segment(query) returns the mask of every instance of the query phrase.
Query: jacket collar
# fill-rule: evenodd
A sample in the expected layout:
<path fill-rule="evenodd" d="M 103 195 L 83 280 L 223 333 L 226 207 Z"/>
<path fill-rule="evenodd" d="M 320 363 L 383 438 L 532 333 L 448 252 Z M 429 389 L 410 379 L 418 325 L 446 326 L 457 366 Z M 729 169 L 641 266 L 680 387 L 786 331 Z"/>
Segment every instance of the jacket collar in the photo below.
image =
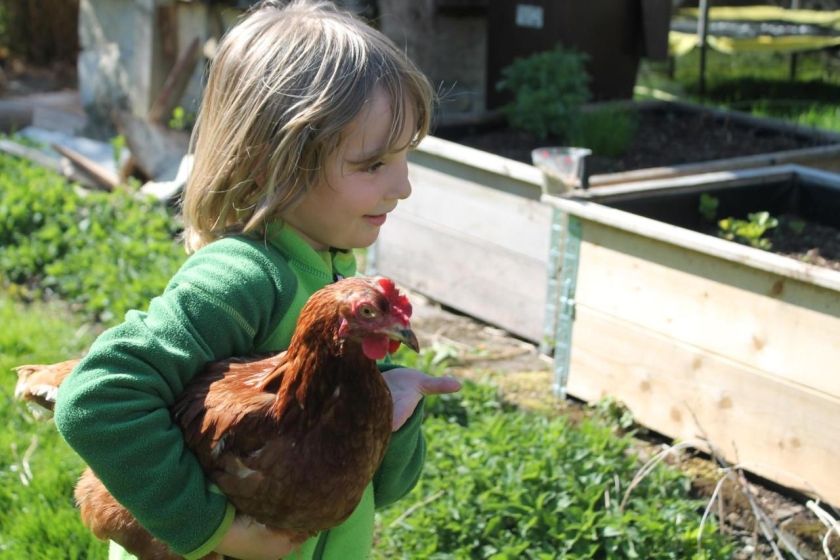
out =
<path fill-rule="evenodd" d="M 338 276 L 345 277 L 354 276 L 356 272 L 355 256 L 352 251 L 336 249 L 317 251 L 313 248 L 296 232 L 291 228 L 280 222 L 276 222 L 268 225 L 266 232 L 266 236 L 270 244 L 282 253 L 290 263 L 298 266 L 312 273 L 332 281 Z"/>

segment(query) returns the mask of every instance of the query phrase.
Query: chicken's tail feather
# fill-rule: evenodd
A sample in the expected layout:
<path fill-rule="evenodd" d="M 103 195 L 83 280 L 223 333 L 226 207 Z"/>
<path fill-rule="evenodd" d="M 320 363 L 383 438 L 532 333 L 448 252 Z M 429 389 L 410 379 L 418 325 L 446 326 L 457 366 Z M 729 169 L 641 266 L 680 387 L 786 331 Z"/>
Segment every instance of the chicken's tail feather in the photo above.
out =
<path fill-rule="evenodd" d="M 51 414 L 54 408 L 56 398 L 60 384 L 69 374 L 78 362 L 77 359 L 49 365 L 22 365 L 15 368 L 18 378 L 14 394 L 16 399 L 29 403 L 39 416 Z"/>

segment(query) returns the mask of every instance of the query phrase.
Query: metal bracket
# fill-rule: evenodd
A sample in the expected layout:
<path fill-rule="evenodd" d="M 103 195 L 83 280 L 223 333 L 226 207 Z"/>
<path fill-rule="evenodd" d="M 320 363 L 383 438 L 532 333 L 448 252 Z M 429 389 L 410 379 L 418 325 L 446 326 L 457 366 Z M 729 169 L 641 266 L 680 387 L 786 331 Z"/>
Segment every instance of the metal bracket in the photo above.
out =
<path fill-rule="evenodd" d="M 575 316 L 575 297 L 582 230 L 582 221 L 573 215 L 567 215 L 565 219 L 566 225 L 562 261 L 559 278 L 559 287 L 560 291 L 554 337 L 554 393 L 565 398 L 570 366 L 572 336 L 573 324 Z"/>
<path fill-rule="evenodd" d="M 563 258 L 563 251 L 564 233 L 566 229 L 566 215 L 555 207 L 553 210 L 550 228 L 549 251 L 547 265 L 547 280 L 545 312 L 543 334 L 540 346 L 540 352 L 549 356 L 554 350 L 555 340 L 559 307 L 560 289 L 559 284 Z"/>

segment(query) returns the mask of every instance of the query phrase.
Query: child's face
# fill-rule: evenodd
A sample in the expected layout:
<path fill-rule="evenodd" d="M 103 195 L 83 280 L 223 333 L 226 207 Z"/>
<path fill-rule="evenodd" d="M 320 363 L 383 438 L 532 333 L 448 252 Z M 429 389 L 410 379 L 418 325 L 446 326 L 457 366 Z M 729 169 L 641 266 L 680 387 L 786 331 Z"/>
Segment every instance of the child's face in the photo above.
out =
<path fill-rule="evenodd" d="M 300 234 L 318 251 L 332 247 L 344 249 L 367 247 L 375 241 L 388 213 L 394 210 L 399 200 L 407 198 L 411 192 L 407 171 L 407 149 L 378 158 L 371 158 L 377 153 L 381 154 L 388 137 L 391 119 L 390 102 L 384 93 L 378 90 L 358 116 L 351 122 L 337 151 L 327 159 L 326 181 L 319 183 L 304 195 L 300 203 L 284 213 L 283 220 Z M 399 145 L 407 144 L 414 130 L 407 126 Z"/>

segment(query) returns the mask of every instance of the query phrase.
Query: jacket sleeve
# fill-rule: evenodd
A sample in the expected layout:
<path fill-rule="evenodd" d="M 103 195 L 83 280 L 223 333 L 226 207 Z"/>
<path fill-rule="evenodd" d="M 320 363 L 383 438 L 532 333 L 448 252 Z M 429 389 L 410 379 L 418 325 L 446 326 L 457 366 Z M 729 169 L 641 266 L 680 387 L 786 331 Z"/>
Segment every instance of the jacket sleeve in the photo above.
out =
<path fill-rule="evenodd" d="M 216 242 L 192 256 L 175 276 L 163 294 L 152 301 L 147 312 L 129 311 L 123 323 L 103 333 L 59 390 L 54 418 L 59 432 L 95 472 L 116 499 L 128 509 L 145 528 L 180 554 L 196 558 L 213 549 L 232 520 L 233 511 L 226 498 L 209 485 L 195 456 L 185 446 L 183 435 L 168 411 L 191 378 L 209 361 L 250 352 L 256 341 L 268 334 L 283 296 L 275 264 L 252 244 L 226 240 Z"/>
<path fill-rule="evenodd" d="M 426 454 L 426 446 L 422 431 L 422 424 L 424 413 L 424 400 L 421 400 L 412 414 L 406 422 L 398 431 L 393 433 L 387 450 L 382 462 L 373 479 L 375 508 L 381 508 L 387 506 L 399 500 L 411 491 L 417 483 L 420 477 Z M 388 364 L 380 364 L 380 369 L 386 371 L 399 366 Z"/>

